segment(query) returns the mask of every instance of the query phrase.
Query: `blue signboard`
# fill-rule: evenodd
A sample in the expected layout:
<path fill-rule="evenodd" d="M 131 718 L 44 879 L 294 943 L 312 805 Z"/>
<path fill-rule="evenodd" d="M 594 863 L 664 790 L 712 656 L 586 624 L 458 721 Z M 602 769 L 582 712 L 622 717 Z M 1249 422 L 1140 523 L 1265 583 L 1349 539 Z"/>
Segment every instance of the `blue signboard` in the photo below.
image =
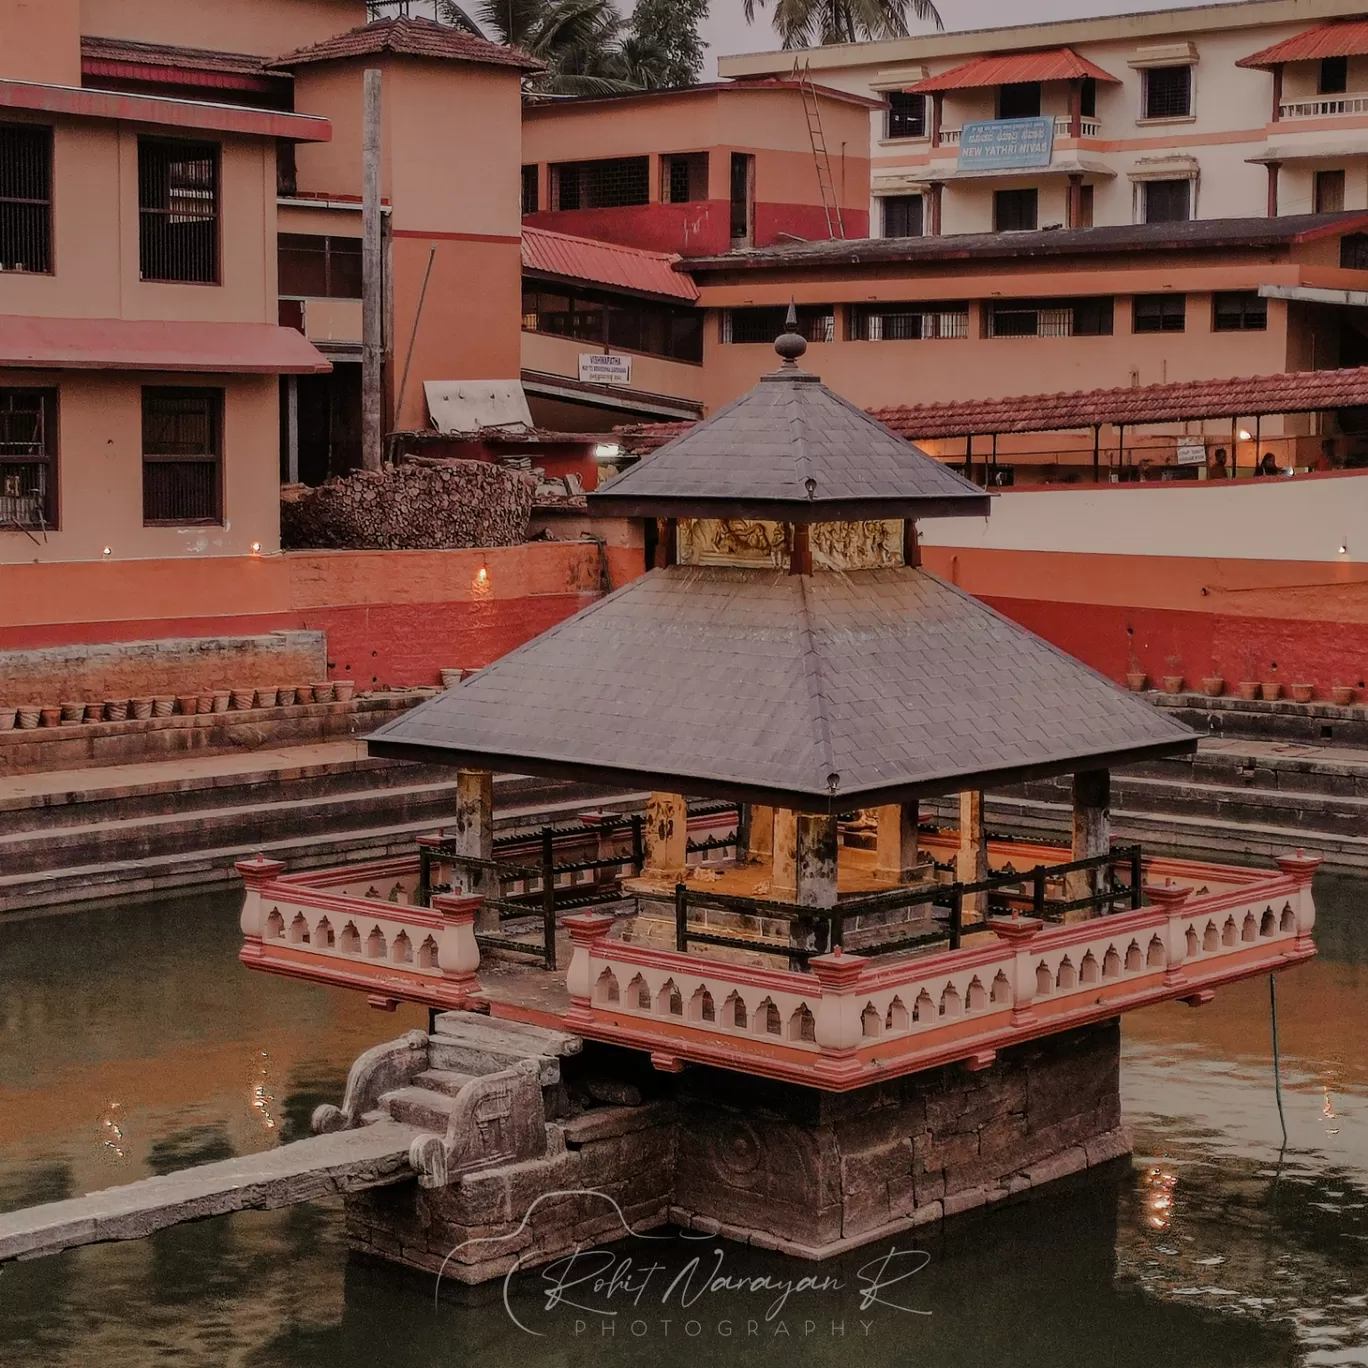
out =
<path fill-rule="evenodd" d="M 1051 162 L 1054 121 L 1052 117 L 1030 117 L 1014 119 L 964 123 L 961 133 L 957 165 L 960 171 L 983 171 L 1048 166 Z"/>

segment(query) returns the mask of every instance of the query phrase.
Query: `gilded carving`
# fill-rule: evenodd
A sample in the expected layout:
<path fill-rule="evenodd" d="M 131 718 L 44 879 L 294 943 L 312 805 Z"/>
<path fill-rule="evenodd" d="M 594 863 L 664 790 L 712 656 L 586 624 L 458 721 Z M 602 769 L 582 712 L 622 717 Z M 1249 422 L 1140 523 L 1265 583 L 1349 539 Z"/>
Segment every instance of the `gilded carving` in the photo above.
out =
<path fill-rule="evenodd" d="M 902 532 L 903 526 L 901 519 L 845 522 L 828 522 L 813 524 L 810 539 L 814 568 L 828 570 L 853 570 L 897 567 L 903 564 Z"/>
<path fill-rule="evenodd" d="M 784 568 L 788 565 L 788 530 L 786 524 L 764 520 L 728 519 L 681 519 L 678 525 L 678 559 L 680 564 L 709 565 L 747 564 Z"/>

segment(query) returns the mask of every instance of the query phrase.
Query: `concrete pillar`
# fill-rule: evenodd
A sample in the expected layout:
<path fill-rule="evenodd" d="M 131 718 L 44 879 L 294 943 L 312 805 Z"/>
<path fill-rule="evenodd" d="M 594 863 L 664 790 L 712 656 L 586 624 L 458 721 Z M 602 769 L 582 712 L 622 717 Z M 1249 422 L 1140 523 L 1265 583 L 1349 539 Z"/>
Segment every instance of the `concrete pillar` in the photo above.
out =
<path fill-rule="evenodd" d="M 775 808 L 773 812 L 772 835 L 772 864 L 771 897 L 780 900 L 796 900 L 797 890 L 797 838 L 798 818 L 796 813 L 790 809 Z"/>
<path fill-rule="evenodd" d="M 986 832 L 984 822 L 984 796 L 981 790 L 968 790 L 959 794 L 959 845 L 956 864 L 956 877 L 960 883 L 975 883 L 987 877 L 989 868 Z M 986 911 L 988 902 L 986 893 L 969 894 L 964 898 L 963 909 L 966 917 L 981 918 Z"/>
<path fill-rule="evenodd" d="M 493 776 L 491 772 L 460 769 L 457 775 L 457 807 L 454 831 L 454 847 L 456 855 L 487 861 L 493 859 Z M 499 896 L 499 889 L 487 871 L 461 867 L 459 860 L 454 865 L 453 892 L 484 896 Z M 477 919 L 478 931 L 496 932 L 500 929 L 497 909 L 486 909 L 482 906 Z"/>
<path fill-rule="evenodd" d="M 916 802 L 883 806 L 877 809 L 876 874 L 902 882 L 908 881 L 910 870 L 917 864 L 919 810 Z"/>
<path fill-rule="evenodd" d="M 745 861 L 760 864 L 770 863 L 773 857 L 775 829 L 775 810 L 772 806 L 752 805 L 749 811 L 749 822 L 747 848 L 743 856 Z"/>
<path fill-rule="evenodd" d="M 683 795 L 654 791 L 647 800 L 644 828 L 644 877 L 676 883 L 684 878 L 687 864 L 687 801 Z"/>
<path fill-rule="evenodd" d="M 1079 860 L 1107 854 L 1110 849 L 1110 791 L 1109 772 L 1103 769 L 1076 773 L 1073 777 L 1073 802 L 1071 860 Z M 1073 871 L 1065 876 L 1065 896 L 1067 900 L 1085 897 L 1097 892 L 1102 885 L 1103 870 Z M 1072 917 L 1080 921 L 1090 915 L 1086 909 Z"/>

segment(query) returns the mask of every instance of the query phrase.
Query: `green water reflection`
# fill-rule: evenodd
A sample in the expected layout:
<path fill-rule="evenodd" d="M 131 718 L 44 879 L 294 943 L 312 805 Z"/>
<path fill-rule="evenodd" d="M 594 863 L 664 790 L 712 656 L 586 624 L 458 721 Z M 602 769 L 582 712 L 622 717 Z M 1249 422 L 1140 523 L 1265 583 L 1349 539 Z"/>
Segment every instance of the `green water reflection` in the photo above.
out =
<path fill-rule="evenodd" d="M 606 1362 L 710 1363 L 1012 1365 L 1368 1365 L 1368 1142 L 1368 933 L 1360 921 L 1364 884 L 1323 878 L 1317 885 L 1319 960 L 1281 979 L 1279 1000 L 1290 1147 L 1283 1155 L 1272 1097 L 1266 983 L 1238 986 L 1197 1012 L 1173 1005 L 1127 1019 L 1122 1091 L 1137 1157 L 1020 1205 L 955 1223 L 948 1237 L 899 1240 L 931 1255 L 926 1268 L 884 1293 L 903 1308 L 860 1306 L 861 1272 L 884 1246 L 817 1267 L 710 1241 L 626 1241 L 615 1254 L 665 1269 L 652 1294 L 694 1257 L 731 1275 L 783 1280 L 815 1273 L 842 1286 L 797 1296 L 767 1322 L 772 1293 L 718 1292 L 685 1306 L 646 1295 L 637 1306 L 586 1298 L 597 1309 L 546 1308 L 547 1276 L 534 1270 L 503 1288 L 449 1289 L 434 1300 L 432 1281 L 348 1257 L 337 1203 L 218 1219 L 139 1242 L 92 1248 L 0 1271 L 0 1362 L 22 1364 L 330 1365 L 574 1365 Z M 239 969 L 235 896 L 210 896 L 0 924 L 0 1208 L 8 1209 L 275 1144 L 303 1133 L 314 1104 L 339 1096 L 348 1063 L 364 1045 L 422 1021 L 417 1011 L 380 1018 L 355 998 Z"/>

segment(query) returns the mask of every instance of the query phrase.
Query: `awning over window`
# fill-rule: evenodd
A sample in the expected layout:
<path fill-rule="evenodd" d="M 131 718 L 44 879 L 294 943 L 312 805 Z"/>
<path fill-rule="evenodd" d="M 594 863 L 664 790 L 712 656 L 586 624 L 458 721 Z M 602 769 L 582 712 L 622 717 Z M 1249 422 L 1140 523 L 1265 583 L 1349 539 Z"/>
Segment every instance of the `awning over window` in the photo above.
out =
<path fill-rule="evenodd" d="M 255 374 L 302 374 L 330 372 L 331 364 L 300 332 L 273 324 L 138 320 L 47 318 L 0 315 L 0 366 L 21 369 L 72 369 Z"/>
<path fill-rule="evenodd" d="M 1318 60 L 1329 57 L 1368 55 L 1368 20 L 1355 20 L 1327 25 L 1308 30 L 1237 61 L 1236 65 L 1243 68 L 1268 69 L 1290 62 Z"/>
<path fill-rule="evenodd" d="M 1048 50 L 996 55 L 980 58 L 907 87 L 908 93 L 929 93 L 1030 82 L 1059 81 L 1086 78 L 1108 83 L 1119 83 L 1119 79 L 1067 47 Z"/>

